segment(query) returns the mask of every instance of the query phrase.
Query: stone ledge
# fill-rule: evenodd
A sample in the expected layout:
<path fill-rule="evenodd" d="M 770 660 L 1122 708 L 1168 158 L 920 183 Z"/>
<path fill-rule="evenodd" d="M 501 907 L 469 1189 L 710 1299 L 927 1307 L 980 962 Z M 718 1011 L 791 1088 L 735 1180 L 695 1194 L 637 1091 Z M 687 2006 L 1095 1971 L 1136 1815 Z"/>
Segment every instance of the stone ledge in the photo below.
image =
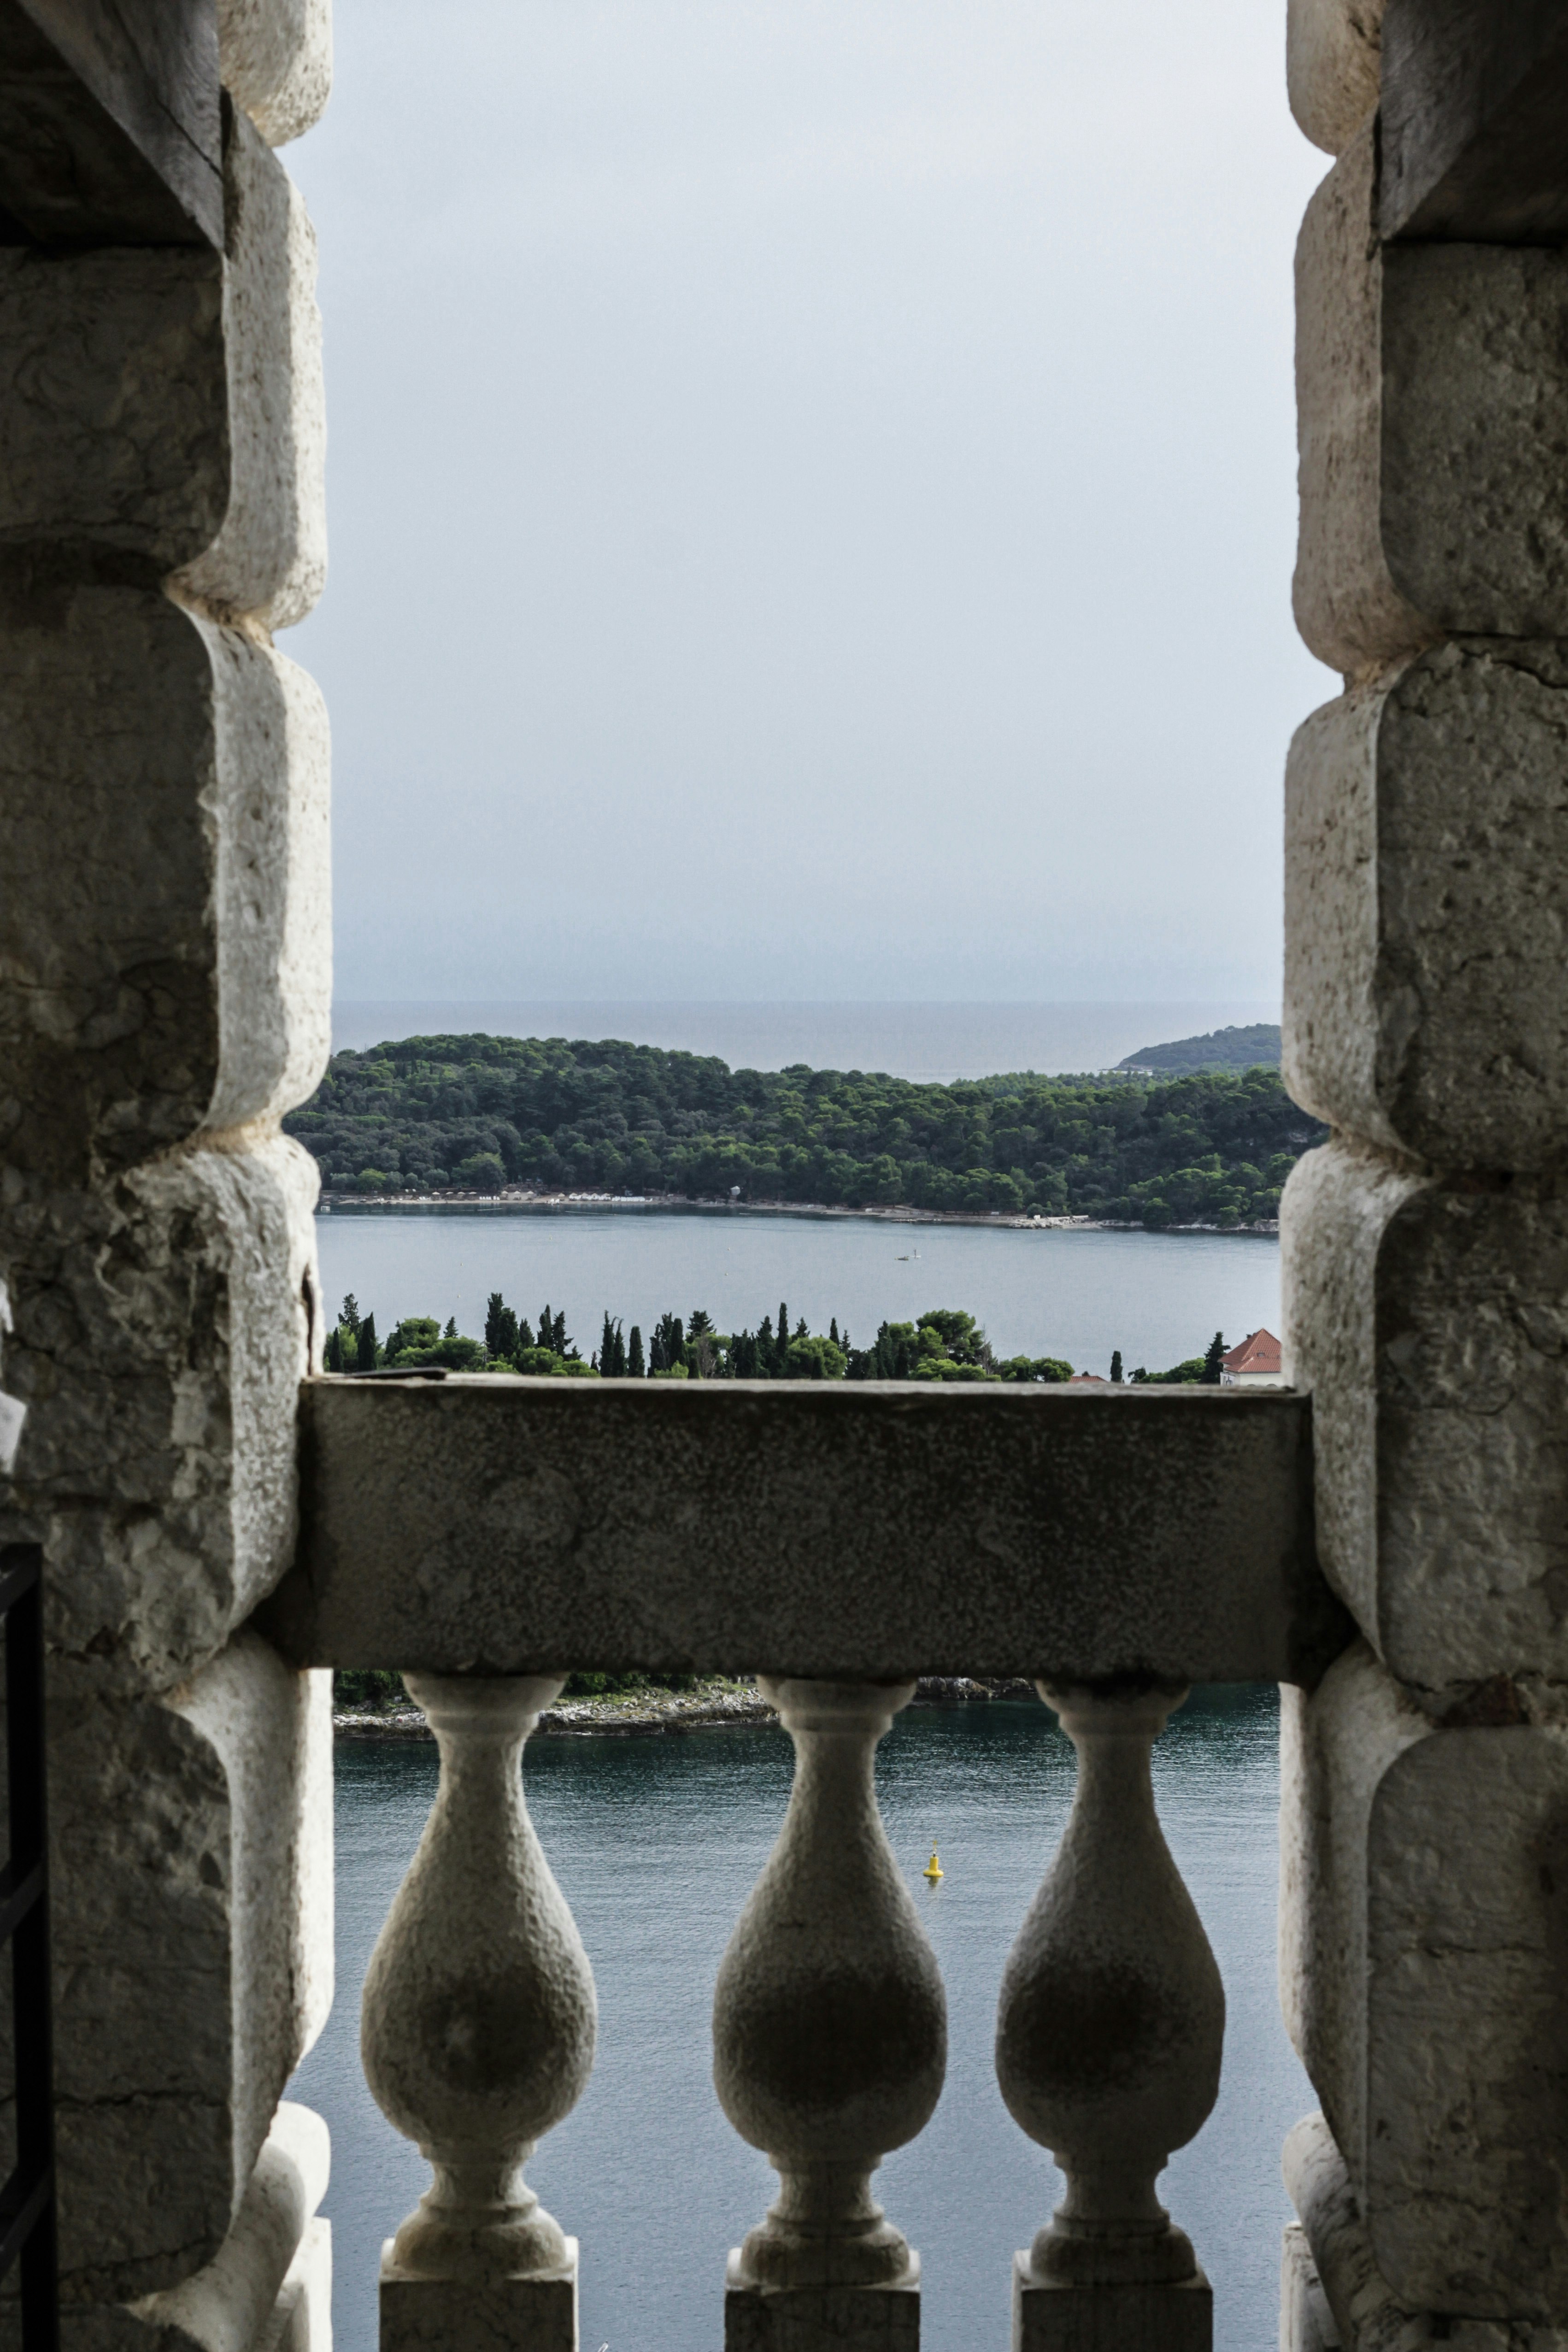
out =
<path fill-rule="evenodd" d="M 302 1537 L 297 1565 L 263 1613 L 273 1636 L 298 1663 L 449 1672 L 669 1671 L 891 1679 L 920 1675 L 1040 1675 L 1066 1682 L 1130 1674 L 1167 1681 L 1313 1680 L 1349 1637 L 1349 1621 L 1327 1594 L 1312 1551 L 1309 1400 L 1282 1391 L 936 1388 L 925 1384 L 575 1382 L 473 1376 L 428 1384 L 318 1380 L 304 1385 Z"/>

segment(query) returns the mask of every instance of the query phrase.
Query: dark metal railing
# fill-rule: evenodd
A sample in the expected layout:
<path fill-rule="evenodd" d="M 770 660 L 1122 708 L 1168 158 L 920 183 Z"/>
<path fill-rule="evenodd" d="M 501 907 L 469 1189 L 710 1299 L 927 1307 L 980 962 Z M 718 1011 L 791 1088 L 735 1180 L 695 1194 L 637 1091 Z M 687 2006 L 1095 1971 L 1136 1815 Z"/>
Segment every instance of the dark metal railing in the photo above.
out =
<path fill-rule="evenodd" d="M 0 1549 L 0 1616 L 5 1622 L 9 1856 L 0 1873 L 0 1942 L 12 1945 L 16 2133 L 16 2164 L 0 2193 L 0 2280 L 19 2262 L 24 2352 L 58 2352 L 58 2314 L 50 1962 L 48 1928 L 41 1545 L 17 1544 Z"/>

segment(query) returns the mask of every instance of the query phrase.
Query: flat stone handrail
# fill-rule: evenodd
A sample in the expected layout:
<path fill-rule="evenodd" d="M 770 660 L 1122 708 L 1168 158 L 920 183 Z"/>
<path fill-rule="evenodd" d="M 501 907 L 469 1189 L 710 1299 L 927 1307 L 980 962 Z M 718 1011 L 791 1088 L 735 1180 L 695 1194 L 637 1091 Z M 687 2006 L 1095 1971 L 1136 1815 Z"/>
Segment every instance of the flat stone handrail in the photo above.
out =
<path fill-rule="evenodd" d="M 1322 1580 L 1312 1543 L 1310 1399 L 1287 1391 L 1134 1389 L 1101 1393 L 1040 1386 L 530 1381 L 475 1375 L 429 1383 L 317 1378 L 302 1386 L 301 1538 L 296 1565 L 261 1614 L 263 1628 L 297 1664 L 488 1674 L 636 1669 L 894 1680 L 917 1674 L 1027 1675 L 1078 1685 L 1127 1675 L 1175 1684 L 1267 1679 L 1312 1684 L 1348 1638 L 1348 1622 Z"/>

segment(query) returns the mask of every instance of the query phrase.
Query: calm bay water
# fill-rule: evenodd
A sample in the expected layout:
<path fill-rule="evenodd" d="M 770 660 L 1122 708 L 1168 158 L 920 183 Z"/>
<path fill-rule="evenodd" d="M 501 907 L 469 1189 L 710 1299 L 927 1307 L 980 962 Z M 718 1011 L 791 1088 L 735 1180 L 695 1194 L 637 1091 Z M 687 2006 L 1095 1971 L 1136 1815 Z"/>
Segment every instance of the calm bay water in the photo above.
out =
<path fill-rule="evenodd" d="M 999 1354 L 1052 1354 L 1104 1375 L 1118 1347 L 1126 1366 L 1161 1370 L 1203 1351 L 1217 1328 L 1232 1342 L 1262 1325 L 1279 1332 L 1279 1244 L 1273 1237 L 939 1226 L 702 1210 L 333 1211 L 316 1221 L 322 1276 L 329 1307 L 351 1291 L 384 1336 L 402 1315 L 455 1316 L 460 1331 L 482 1334 L 486 1296 L 495 1289 L 533 1320 L 545 1302 L 562 1310 L 585 1357 L 596 1345 L 606 1309 L 647 1331 L 661 1312 L 706 1308 L 719 1330 L 753 1328 L 782 1300 L 822 1332 L 832 1317 L 864 1346 L 883 1320 L 908 1319 L 931 1307 L 963 1307 L 977 1315 Z"/>
<path fill-rule="evenodd" d="M 530 1809 L 594 1964 L 601 2010 L 598 2064 L 582 2103 L 531 2160 L 528 2177 L 582 2250 L 582 2341 L 588 2352 L 718 2352 L 724 2256 L 766 2208 L 773 2175 L 727 2126 L 710 2085 L 709 2011 L 717 1960 L 780 1824 L 789 1786 L 789 1743 L 778 1728 L 756 1727 L 668 1738 L 536 1739 L 526 1758 Z M 905 1713 L 879 1752 L 879 1787 L 891 1840 L 942 1964 L 950 2010 L 950 2060 L 943 2100 L 925 2135 L 882 2168 L 877 2192 L 923 2256 L 927 2352 L 1002 2352 L 1009 2340 L 1009 2265 L 1061 2192 L 1053 2169 L 1007 2117 L 991 2071 L 995 2003 L 1005 1955 L 1063 1827 L 1072 1791 L 1072 1750 L 1041 1706 L 998 1703 Z M 1273 1689 L 1198 1693 L 1155 1748 L 1155 1787 L 1167 1838 L 1204 1919 L 1226 1985 L 1228 2017 L 1224 2076 L 1215 2115 L 1166 2175 L 1162 2193 L 1195 2242 L 1214 2286 L 1220 2352 L 1261 2352 L 1276 2336 L 1280 2233 L 1288 2214 L 1278 2166 L 1282 2135 L 1314 2102 L 1280 2024 L 1275 1989 L 1277 1701 Z M 421 1830 L 436 1782 L 433 1748 L 391 1744 L 340 1747 L 338 1758 L 338 2001 L 294 2088 L 332 2129 L 336 2329 L 340 2352 L 374 2352 L 378 2250 L 426 2185 L 426 2168 L 374 2109 L 359 2072 L 357 2012 L 366 1961 Z M 917 1874 L 935 1843 L 948 1875 L 933 1890 Z"/>

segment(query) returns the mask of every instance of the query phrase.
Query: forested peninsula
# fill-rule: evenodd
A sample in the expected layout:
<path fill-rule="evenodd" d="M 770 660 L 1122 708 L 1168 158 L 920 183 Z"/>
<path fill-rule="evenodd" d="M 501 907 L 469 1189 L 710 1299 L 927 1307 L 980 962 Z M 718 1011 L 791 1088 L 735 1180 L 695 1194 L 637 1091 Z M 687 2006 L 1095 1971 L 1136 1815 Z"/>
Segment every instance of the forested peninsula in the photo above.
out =
<path fill-rule="evenodd" d="M 1021 1074 L 944 1085 L 795 1066 L 778 1073 L 730 1069 L 721 1059 L 612 1040 L 518 1039 L 474 1034 L 416 1037 L 334 1055 L 317 1095 L 285 1125 L 317 1158 L 326 1191 L 336 1195 L 485 1193 L 513 1188 L 767 1203 L 1082 1216 L 1155 1228 L 1194 1222 L 1232 1229 L 1272 1221 L 1291 1166 L 1327 1131 L 1292 1104 L 1271 1066 L 1152 1079 L 1134 1073 L 1070 1078 Z"/>

